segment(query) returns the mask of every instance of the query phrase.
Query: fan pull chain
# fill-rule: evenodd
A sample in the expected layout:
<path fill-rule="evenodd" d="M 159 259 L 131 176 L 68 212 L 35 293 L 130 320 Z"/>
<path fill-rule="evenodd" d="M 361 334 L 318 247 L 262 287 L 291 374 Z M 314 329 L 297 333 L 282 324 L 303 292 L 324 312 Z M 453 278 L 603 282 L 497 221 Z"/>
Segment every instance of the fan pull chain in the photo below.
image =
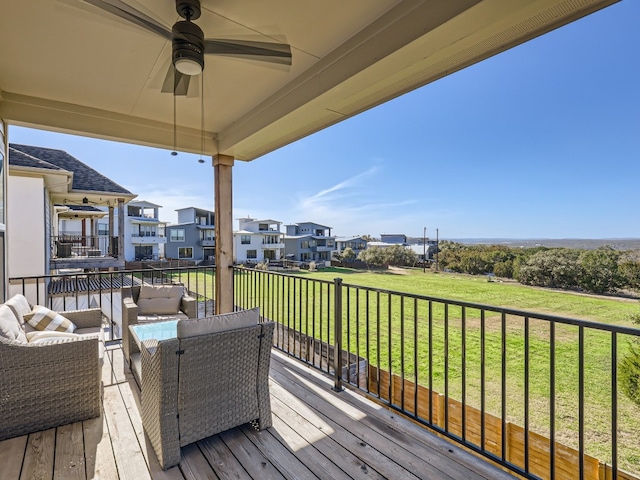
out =
<path fill-rule="evenodd" d="M 177 120 L 176 109 L 176 103 L 175 84 L 175 80 L 174 80 L 173 103 L 173 150 L 171 153 L 172 156 L 177 156 L 177 128 L 176 124 Z M 175 71 L 173 75 L 176 75 Z"/>
<path fill-rule="evenodd" d="M 205 133 L 204 110 L 204 72 L 200 73 L 201 81 L 201 123 L 201 150 L 200 157 L 198 161 L 200 163 L 204 163 L 204 159 L 203 159 L 205 147 Z"/>

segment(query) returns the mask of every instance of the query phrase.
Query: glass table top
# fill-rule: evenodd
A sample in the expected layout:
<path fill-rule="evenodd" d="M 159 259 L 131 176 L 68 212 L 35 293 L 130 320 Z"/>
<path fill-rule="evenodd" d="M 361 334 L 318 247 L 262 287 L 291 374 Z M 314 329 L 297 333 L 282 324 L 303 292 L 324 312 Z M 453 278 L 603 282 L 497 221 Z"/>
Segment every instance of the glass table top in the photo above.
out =
<path fill-rule="evenodd" d="M 134 335 L 138 343 L 149 339 L 164 340 L 177 337 L 177 326 L 178 320 L 171 320 L 169 321 L 157 322 L 144 324 L 132 325 L 130 328 Z"/>

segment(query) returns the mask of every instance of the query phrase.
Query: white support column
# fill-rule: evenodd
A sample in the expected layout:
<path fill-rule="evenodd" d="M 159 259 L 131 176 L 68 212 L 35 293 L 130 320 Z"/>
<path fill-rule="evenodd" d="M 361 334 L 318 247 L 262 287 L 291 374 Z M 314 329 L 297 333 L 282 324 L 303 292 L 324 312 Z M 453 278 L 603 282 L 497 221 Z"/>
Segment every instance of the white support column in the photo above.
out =
<path fill-rule="evenodd" d="M 215 290 L 216 296 L 215 308 L 216 314 L 232 312 L 234 307 L 234 297 L 233 274 L 232 266 L 233 262 L 232 187 L 232 169 L 234 162 L 234 157 L 219 154 L 213 157 L 214 179 L 215 227 L 215 252 L 216 274 Z"/>
<path fill-rule="evenodd" d="M 113 248 L 114 226 L 114 207 L 109 203 L 108 210 L 109 219 L 108 222 L 108 254 L 113 255 Z"/>
<path fill-rule="evenodd" d="M 125 246 L 124 243 L 125 218 L 124 211 L 124 199 L 122 198 L 117 199 L 118 205 L 118 259 L 124 259 L 125 252 L 124 251 Z"/>

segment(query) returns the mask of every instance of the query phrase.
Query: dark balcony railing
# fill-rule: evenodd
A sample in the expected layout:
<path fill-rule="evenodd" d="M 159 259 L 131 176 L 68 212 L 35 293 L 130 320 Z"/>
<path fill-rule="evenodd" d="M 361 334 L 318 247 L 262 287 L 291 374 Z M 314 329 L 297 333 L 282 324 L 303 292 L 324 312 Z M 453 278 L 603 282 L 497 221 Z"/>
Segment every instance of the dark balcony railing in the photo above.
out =
<path fill-rule="evenodd" d="M 165 268 L 157 268 L 150 266 L 144 269 L 135 270 L 24 277 L 9 278 L 9 296 L 18 293 L 24 294 L 31 305 L 43 305 L 53 310 L 61 312 L 72 310 L 98 307 L 102 310 L 105 329 L 109 341 L 122 339 L 121 324 L 121 292 L 123 288 L 141 284 L 178 283 L 184 285 L 187 292 L 198 301 L 198 317 L 214 314 L 214 289 L 215 267 L 208 266 Z"/>
<path fill-rule="evenodd" d="M 627 350 L 629 340 L 640 337 L 640 330 L 561 317 L 345 284 L 339 278 L 332 282 L 257 270 L 236 269 L 236 304 L 243 309 L 259 306 L 264 317 L 278 322 L 274 342 L 278 349 L 334 376 L 335 389 L 347 383 L 401 413 L 526 478 L 639 478 L 638 437 L 629 420 L 640 410 L 619 392 L 617 364 Z"/>
<path fill-rule="evenodd" d="M 103 257 L 109 255 L 109 245 L 112 244 L 112 248 L 113 256 L 117 256 L 117 237 L 101 236 L 88 236 L 69 234 L 64 234 L 57 236 L 52 236 L 52 258 L 72 258 Z"/>
<path fill-rule="evenodd" d="M 510 309 L 351 285 L 338 280 L 326 281 L 256 269 L 234 267 L 234 303 L 238 309 L 259 306 L 263 317 L 277 322 L 273 345 L 286 353 L 333 376 L 335 390 L 341 390 L 344 383 L 479 454 L 527 478 L 584 479 L 596 478 L 637 480 L 640 469 L 637 438 L 640 409 L 619 391 L 618 363 L 628 351 L 629 342 L 640 338 L 638 329 Z M 118 319 L 121 288 L 140 283 L 180 282 L 198 302 L 198 317 L 214 313 L 215 267 L 190 267 L 18 278 L 10 279 L 9 294 L 23 292 L 31 304 L 42 304 L 59 311 L 97 306 L 101 307 L 111 340 L 120 338 Z"/>

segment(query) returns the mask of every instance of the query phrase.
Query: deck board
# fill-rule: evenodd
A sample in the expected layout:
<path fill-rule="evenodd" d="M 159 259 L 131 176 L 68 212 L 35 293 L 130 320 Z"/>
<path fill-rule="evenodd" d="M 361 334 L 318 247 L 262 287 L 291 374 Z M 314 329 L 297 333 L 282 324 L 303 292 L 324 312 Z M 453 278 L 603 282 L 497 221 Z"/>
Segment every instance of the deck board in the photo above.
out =
<path fill-rule="evenodd" d="M 512 477 L 353 391 L 334 392 L 332 379 L 276 351 L 272 354 L 270 387 L 272 399 L 273 427 L 258 432 L 248 424 L 197 442 L 182 449 L 180 465 L 163 472 L 142 429 L 139 390 L 124 363 L 121 347 L 112 345 L 106 349 L 103 370 L 103 414 L 97 418 L 0 442 L 0 480 L 50 478 L 62 479 L 152 479 L 156 480 L 227 479 L 267 480 L 342 479 L 370 480 L 393 479 L 481 480 L 508 479 Z"/>

